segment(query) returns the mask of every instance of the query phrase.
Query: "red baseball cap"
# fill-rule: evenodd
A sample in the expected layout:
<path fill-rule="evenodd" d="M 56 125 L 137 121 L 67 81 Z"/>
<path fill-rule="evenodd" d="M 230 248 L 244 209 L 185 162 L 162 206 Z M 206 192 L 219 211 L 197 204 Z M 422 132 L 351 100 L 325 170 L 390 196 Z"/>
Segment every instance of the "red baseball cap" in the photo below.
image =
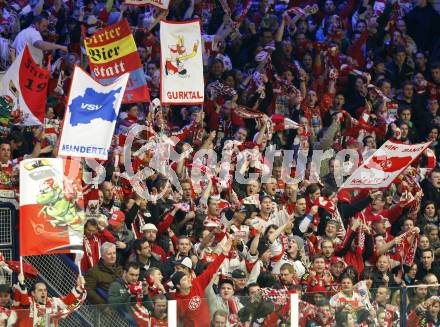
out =
<path fill-rule="evenodd" d="M 108 223 L 112 226 L 116 226 L 120 224 L 120 223 L 125 221 L 125 215 L 122 211 L 116 210 L 117 211 L 113 211 L 111 216 L 108 221 Z"/>

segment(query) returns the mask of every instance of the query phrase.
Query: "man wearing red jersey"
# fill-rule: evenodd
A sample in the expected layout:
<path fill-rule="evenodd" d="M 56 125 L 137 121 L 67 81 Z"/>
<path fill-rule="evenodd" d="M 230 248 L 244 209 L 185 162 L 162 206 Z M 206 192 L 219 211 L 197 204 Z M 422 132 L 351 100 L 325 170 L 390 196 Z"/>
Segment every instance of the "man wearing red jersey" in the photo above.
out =
<path fill-rule="evenodd" d="M 176 272 L 172 277 L 172 281 L 176 288 L 175 298 L 177 301 L 177 310 L 178 320 L 181 321 L 184 327 L 200 327 L 209 326 L 210 322 L 210 317 L 208 305 L 205 299 L 205 289 L 231 250 L 232 243 L 232 239 L 228 239 L 222 247 L 223 253 L 216 258 L 207 268 L 204 272 L 192 281 L 182 272 Z"/>

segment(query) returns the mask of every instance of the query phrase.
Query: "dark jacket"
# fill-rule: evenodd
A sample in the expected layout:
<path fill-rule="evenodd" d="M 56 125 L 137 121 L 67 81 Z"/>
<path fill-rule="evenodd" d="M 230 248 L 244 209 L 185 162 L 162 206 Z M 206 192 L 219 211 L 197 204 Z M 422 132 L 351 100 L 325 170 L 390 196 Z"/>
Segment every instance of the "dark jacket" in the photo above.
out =
<path fill-rule="evenodd" d="M 111 283 L 108 293 L 108 303 L 115 306 L 111 306 L 122 315 L 125 319 L 129 321 L 132 325 L 137 326 L 133 313 L 130 307 L 130 303 L 136 303 L 136 296 L 132 295 L 125 282 L 120 276 L 118 279 Z M 144 295 L 141 303 L 146 303 L 151 300 L 148 295 Z"/>
<path fill-rule="evenodd" d="M 140 273 L 139 280 L 143 280 L 145 277 L 147 270 L 154 267 L 159 269 L 163 274 L 164 270 L 164 265 L 152 255 L 151 256 L 149 259 L 149 263 L 148 261 L 147 264 L 145 264 L 140 261 L 138 257 L 136 257 L 136 261 L 140 266 Z"/>
<path fill-rule="evenodd" d="M 425 179 L 421 183 L 424 195 L 423 197 L 423 201 L 432 201 L 438 204 L 440 203 L 440 189 L 435 188 L 429 180 Z"/>
<path fill-rule="evenodd" d="M 418 264 L 418 269 L 416 275 L 416 280 L 423 280 L 423 279 L 426 275 L 430 273 L 434 274 L 437 278 L 439 281 L 440 279 L 440 267 L 434 262 L 432 265 L 430 270 L 427 270 L 423 265 L 422 263 Z"/>
<path fill-rule="evenodd" d="M 398 65 L 393 61 L 386 65 L 385 71 L 386 77 L 390 80 L 393 87 L 396 88 L 401 88 L 404 81 L 409 80 L 411 80 L 412 76 L 413 76 L 414 68 L 412 67 L 405 61 L 402 66 L 400 70 L 398 66 Z"/>
<path fill-rule="evenodd" d="M 107 293 L 109 289 L 111 283 L 121 276 L 123 272 L 123 268 L 120 266 L 109 267 L 105 265 L 101 258 L 97 265 L 88 271 L 85 276 L 85 287 L 87 291 L 87 299 L 90 303 L 95 304 L 105 304 L 106 300 L 98 294 L 96 290 L 98 288 Z"/>
<path fill-rule="evenodd" d="M 109 230 L 116 239 L 116 240 L 124 243 L 128 246 L 124 249 L 117 249 L 117 255 L 118 263 L 123 266 L 125 263 L 131 252 L 133 243 L 134 241 L 134 237 L 133 233 L 124 226 L 124 230 L 120 233 L 116 232 L 111 226 L 108 227 Z"/>
<path fill-rule="evenodd" d="M 429 2 L 424 8 L 417 6 L 406 15 L 405 19 L 406 25 L 408 28 L 408 33 L 414 40 L 417 45 L 418 51 L 430 51 L 432 48 L 436 39 L 439 36 L 440 26 L 438 23 L 440 19 L 439 15 L 432 6 Z"/>

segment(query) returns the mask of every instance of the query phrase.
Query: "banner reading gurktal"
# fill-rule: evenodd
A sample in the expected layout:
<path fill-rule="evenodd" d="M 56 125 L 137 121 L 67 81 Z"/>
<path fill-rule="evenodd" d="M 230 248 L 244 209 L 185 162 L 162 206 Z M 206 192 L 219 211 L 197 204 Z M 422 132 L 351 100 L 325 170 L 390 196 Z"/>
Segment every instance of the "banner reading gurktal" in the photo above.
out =
<path fill-rule="evenodd" d="M 203 67 L 201 43 L 200 21 L 196 20 L 183 22 L 174 22 L 162 20 L 160 27 L 161 53 L 161 100 L 162 104 L 202 104 L 204 100 L 204 86 Z"/>

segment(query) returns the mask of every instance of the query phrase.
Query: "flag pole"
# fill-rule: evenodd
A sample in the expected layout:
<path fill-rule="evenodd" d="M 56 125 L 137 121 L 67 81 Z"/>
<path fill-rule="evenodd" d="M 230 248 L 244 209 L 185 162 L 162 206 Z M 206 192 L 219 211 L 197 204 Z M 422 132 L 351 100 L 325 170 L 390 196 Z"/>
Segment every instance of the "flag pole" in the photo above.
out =
<path fill-rule="evenodd" d="M 23 258 L 20 254 L 20 272 L 24 274 L 23 267 Z"/>
<path fill-rule="evenodd" d="M 78 252 L 78 257 L 77 255 L 78 260 L 75 260 L 76 264 L 78 268 L 78 276 L 81 277 L 83 276 L 81 269 L 81 262 L 83 255 L 84 257 L 84 252 L 80 251 L 82 252 Z"/>

